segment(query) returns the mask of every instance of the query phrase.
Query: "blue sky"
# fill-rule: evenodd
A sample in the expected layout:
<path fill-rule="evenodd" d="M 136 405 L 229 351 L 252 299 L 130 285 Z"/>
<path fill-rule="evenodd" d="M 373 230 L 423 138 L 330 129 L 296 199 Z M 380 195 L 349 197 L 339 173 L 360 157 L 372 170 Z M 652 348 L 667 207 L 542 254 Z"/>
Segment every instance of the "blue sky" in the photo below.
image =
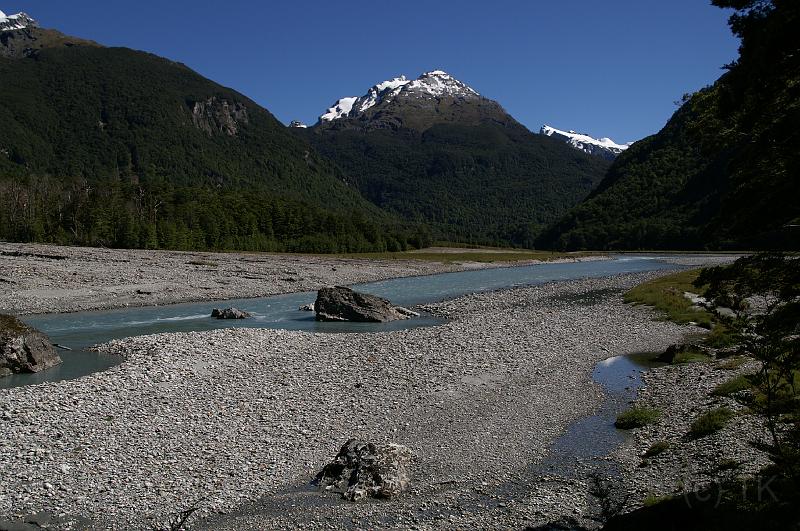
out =
<path fill-rule="evenodd" d="M 542 123 L 626 142 L 659 131 L 675 109 L 675 100 L 714 81 L 721 73 L 720 67 L 736 58 L 737 43 L 726 26 L 728 13 L 710 5 L 709 0 L 573 0 L 569 2 L 546 0 L 429 1 L 406 0 L 401 2 L 316 0 L 233 1 L 175 0 L 104 1 L 0 0 L 0 9 L 9 14 L 24 10 L 45 26 L 112 46 L 124 46 L 149 51 L 184 63 L 213 80 L 246 94 L 285 122 L 296 119 L 311 123 L 340 97 L 360 95 L 377 82 L 402 74 L 413 77 L 432 69 L 444 69 L 488 97 L 499 101 L 513 116 L 536 132 Z"/>

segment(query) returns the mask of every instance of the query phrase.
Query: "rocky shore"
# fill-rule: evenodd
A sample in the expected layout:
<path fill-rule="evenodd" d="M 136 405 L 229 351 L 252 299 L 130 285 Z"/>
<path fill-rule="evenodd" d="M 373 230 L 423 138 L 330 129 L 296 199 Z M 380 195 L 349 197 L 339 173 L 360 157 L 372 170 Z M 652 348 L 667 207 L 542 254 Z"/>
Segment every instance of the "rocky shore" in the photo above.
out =
<path fill-rule="evenodd" d="M 649 309 L 625 305 L 619 295 L 577 305 L 573 296 L 599 290 L 622 290 L 664 272 L 555 283 L 542 286 L 471 295 L 427 308 L 451 319 L 444 325 L 388 333 L 327 335 L 275 330 L 235 329 L 129 338 L 103 347 L 128 359 L 118 367 L 77 380 L 0 391 L 0 471 L 0 515 L 27 514 L 40 510 L 89 516 L 101 528 L 147 528 L 167 514 L 198 502 L 208 529 L 396 527 L 522 527 L 544 523 L 568 513 L 590 526 L 594 510 L 584 481 L 540 477 L 529 472 L 527 466 L 544 458 L 551 443 L 571 422 L 592 412 L 602 400 L 602 392 L 589 375 L 598 361 L 622 353 L 657 350 L 679 340 L 691 327 L 653 320 Z M 350 437 L 408 446 L 416 457 L 411 491 L 391 501 L 349 503 L 311 490 L 307 483 Z"/>
<path fill-rule="evenodd" d="M 117 308 L 132 306 L 148 306 L 198 301 L 256 297 L 303 291 L 314 291 L 324 286 L 362 283 L 392 278 L 534 263 L 530 261 L 515 263 L 442 263 L 425 260 L 384 260 L 341 258 L 324 256 L 254 253 L 220 253 L 135 250 L 0 243 L 0 313 L 23 314 L 56 313 Z M 590 257 L 581 260 L 602 258 Z"/>
<path fill-rule="evenodd" d="M 659 420 L 654 424 L 634 430 L 633 436 L 614 453 L 614 459 L 622 465 L 624 490 L 623 497 L 627 497 L 626 511 L 642 506 L 646 498 L 651 503 L 663 497 L 683 496 L 717 482 L 723 482 L 738 476 L 755 477 L 770 462 L 767 453 L 756 448 L 758 444 L 768 443 L 770 439 L 762 418 L 749 412 L 745 406 L 731 396 L 716 396 L 712 393 L 716 387 L 738 376 L 757 372 L 757 362 L 743 358 L 733 358 L 666 366 L 650 370 L 643 378 L 646 384 L 635 401 L 635 406 L 655 408 L 662 412 Z M 721 431 L 699 438 L 689 437 L 691 423 L 704 413 L 723 406 L 736 414 Z M 663 452 L 651 457 L 643 455 L 656 443 L 666 444 Z"/>

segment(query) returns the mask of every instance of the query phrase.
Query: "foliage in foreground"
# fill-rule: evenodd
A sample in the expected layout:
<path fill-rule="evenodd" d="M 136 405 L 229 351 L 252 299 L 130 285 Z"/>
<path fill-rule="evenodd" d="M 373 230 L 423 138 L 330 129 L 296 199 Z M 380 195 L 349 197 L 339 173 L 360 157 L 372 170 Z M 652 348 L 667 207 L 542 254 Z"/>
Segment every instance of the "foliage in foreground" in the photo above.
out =
<path fill-rule="evenodd" d="M 733 316 L 719 315 L 749 354 L 761 363 L 760 371 L 750 379 L 759 396 L 749 407 L 765 418 L 771 437 L 770 454 L 778 469 L 800 486 L 800 257 L 776 253 L 766 253 L 739 259 L 730 266 L 705 269 L 697 279 L 697 285 L 708 285 L 705 294 L 712 308 L 725 307 L 735 311 Z"/>

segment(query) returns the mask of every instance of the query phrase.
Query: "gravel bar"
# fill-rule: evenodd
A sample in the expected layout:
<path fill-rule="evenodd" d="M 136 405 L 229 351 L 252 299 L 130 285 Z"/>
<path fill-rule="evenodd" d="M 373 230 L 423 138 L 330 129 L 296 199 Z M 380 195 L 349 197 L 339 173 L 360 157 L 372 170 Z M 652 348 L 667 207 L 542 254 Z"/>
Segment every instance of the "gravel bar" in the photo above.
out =
<path fill-rule="evenodd" d="M 113 342 L 102 348 L 127 358 L 120 366 L 79 379 L 0 391 L 0 515 L 29 514 L 39 510 L 88 516 L 101 529 L 146 529 L 169 513 L 199 502 L 203 526 L 211 529 L 344 528 L 509 528 L 547 522 L 567 513 L 590 525 L 592 506 L 581 483 L 527 476 L 525 470 L 545 456 L 551 443 L 573 421 L 592 413 L 602 401 L 602 390 L 590 379 L 597 362 L 619 354 L 663 349 L 697 328 L 653 320 L 651 310 L 624 304 L 618 293 L 590 305 L 573 303 L 574 295 L 599 290 L 621 290 L 668 271 L 562 282 L 472 295 L 426 307 L 450 319 L 444 325 L 385 333 L 327 334 L 255 329 L 233 329 L 136 337 Z M 413 490 L 393 501 L 351 503 L 310 490 L 307 483 L 350 437 L 407 445 L 416 455 Z"/>

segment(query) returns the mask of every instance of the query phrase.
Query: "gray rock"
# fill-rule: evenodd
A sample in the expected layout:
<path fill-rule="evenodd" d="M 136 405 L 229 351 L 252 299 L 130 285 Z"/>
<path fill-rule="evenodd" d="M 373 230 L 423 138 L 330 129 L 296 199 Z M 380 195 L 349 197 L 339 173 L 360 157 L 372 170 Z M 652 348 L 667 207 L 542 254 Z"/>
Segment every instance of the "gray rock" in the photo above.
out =
<path fill-rule="evenodd" d="M 310 303 L 299 307 L 300 312 L 301 311 L 308 311 L 312 312 L 316 309 L 314 303 Z"/>
<path fill-rule="evenodd" d="M 60 364 L 61 360 L 47 336 L 22 322 L 14 316 L 0 314 L 0 377 L 16 373 L 27 373 L 38 372 Z"/>
<path fill-rule="evenodd" d="M 350 439 L 342 447 L 334 459 L 323 468 L 313 481 L 318 487 L 339 492 L 346 500 L 355 501 L 366 497 L 389 498 L 398 495 L 410 486 L 410 467 L 413 457 L 409 449 L 404 446 L 396 444 L 387 444 L 382 446 Z"/>
<path fill-rule="evenodd" d="M 235 308 L 219 309 L 215 308 L 212 312 L 211 317 L 219 319 L 245 319 L 251 317 L 249 313 Z"/>
<path fill-rule="evenodd" d="M 192 118 L 195 126 L 209 135 L 222 134 L 229 136 L 237 136 L 241 125 L 249 123 L 249 117 L 247 108 L 242 102 L 233 102 L 213 96 L 203 101 L 195 102 L 192 111 Z"/>
<path fill-rule="evenodd" d="M 385 322 L 409 318 L 409 316 L 402 313 L 387 300 L 376 296 L 356 292 L 346 287 L 320 288 L 315 304 L 316 320 L 322 321 Z"/>
<path fill-rule="evenodd" d="M 411 317 L 418 317 L 421 315 L 417 312 L 403 307 L 398 306 L 394 308 L 402 314 Z"/>
<path fill-rule="evenodd" d="M 45 511 L 33 514 L 20 519 L 10 519 L 0 518 L 0 531 L 33 531 L 45 529 L 62 530 L 68 530 L 89 529 L 93 527 L 92 522 L 87 518 L 80 516 L 61 515 L 57 517 L 55 514 Z"/>

